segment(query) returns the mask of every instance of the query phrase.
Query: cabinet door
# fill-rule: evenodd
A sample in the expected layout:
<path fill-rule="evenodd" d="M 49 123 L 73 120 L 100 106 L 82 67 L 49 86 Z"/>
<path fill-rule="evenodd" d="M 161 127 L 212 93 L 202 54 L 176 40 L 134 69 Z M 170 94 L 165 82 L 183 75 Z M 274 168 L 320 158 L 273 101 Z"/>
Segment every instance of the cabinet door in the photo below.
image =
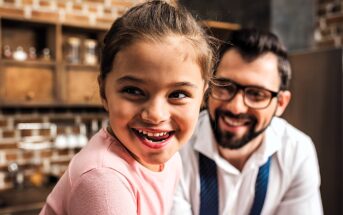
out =
<path fill-rule="evenodd" d="M 101 105 L 99 94 L 97 79 L 99 72 L 99 57 L 100 45 L 106 31 L 103 29 L 75 27 L 76 26 L 70 26 L 62 25 L 62 42 L 63 52 L 62 61 L 64 66 L 63 71 L 64 83 L 65 89 L 64 94 L 64 100 L 67 104 L 76 105 Z M 89 50 L 89 44 L 93 44 L 93 49 Z"/>
<path fill-rule="evenodd" d="M 284 115 L 285 118 L 298 128 L 308 134 L 312 139 L 316 147 L 319 161 L 321 177 L 321 192 L 324 210 L 324 214 L 342 214 L 343 210 L 342 201 L 343 193 L 338 188 L 342 187 L 343 173 L 343 159 L 342 155 L 343 149 L 343 98 L 342 94 L 343 88 L 343 80 L 342 61 L 343 51 L 340 47 L 333 49 L 326 49 L 295 53 L 290 55 L 292 70 L 292 79 L 290 88 L 292 93 L 292 99 Z"/>
<path fill-rule="evenodd" d="M 49 103 L 53 102 L 54 98 L 53 87 L 53 72 L 51 68 L 47 67 L 46 68 L 34 67 L 30 68 L 30 67 L 7 66 L 2 68 L 1 74 L 0 95 L 4 103 L 13 103 L 17 104 L 22 103 Z"/>
<path fill-rule="evenodd" d="M 67 79 L 66 83 L 67 103 L 72 104 L 101 104 L 100 100 L 98 84 L 97 79 L 98 72 L 90 67 L 74 67 L 69 69 L 66 73 L 66 79 Z"/>
<path fill-rule="evenodd" d="M 1 18 L 0 45 L 5 51 L 6 46 L 7 53 L 3 50 L 0 60 L 0 99 L 3 104 L 15 105 L 38 104 L 51 104 L 55 102 L 55 81 L 56 67 L 54 55 L 56 48 L 55 40 L 56 26 L 52 24 L 38 22 L 18 19 Z"/>

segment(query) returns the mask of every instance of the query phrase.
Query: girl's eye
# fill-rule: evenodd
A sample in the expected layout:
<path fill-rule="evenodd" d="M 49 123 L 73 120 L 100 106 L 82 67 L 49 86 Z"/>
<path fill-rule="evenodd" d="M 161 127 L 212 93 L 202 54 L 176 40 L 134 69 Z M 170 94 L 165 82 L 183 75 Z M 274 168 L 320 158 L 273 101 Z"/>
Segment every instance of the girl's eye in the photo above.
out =
<path fill-rule="evenodd" d="M 169 98 L 174 99 L 182 99 L 190 97 L 189 94 L 183 91 L 174 91 L 176 92 L 172 92 L 169 96 Z"/>
<path fill-rule="evenodd" d="M 136 87 L 125 87 L 120 91 L 124 94 L 127 94 L 128 96 L 132 96 L 136 97 L 145 96 L 145 95 L 144 91 Z"/>

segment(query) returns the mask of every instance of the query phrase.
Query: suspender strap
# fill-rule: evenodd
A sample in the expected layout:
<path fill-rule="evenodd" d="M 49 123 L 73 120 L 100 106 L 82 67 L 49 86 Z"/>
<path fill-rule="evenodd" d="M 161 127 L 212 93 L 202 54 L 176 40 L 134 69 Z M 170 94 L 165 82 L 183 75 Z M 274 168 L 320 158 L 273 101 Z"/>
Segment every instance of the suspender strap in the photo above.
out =
<path fill-rule="evenodd" d="M 207 157 L 199 153 L 199 163 L 200 177 L 201 189 L 200 198 L 201 196 L 200 205 L 200 215 L 218 215 L 219 209 L 219 203 L 218 198 L 219 194 L 218 189 L 217 170 L 215 162 Z"/>
<path fill-rule="evenodd" d="M 259 168 L 259 170 L 256 181 L 255 186 L 255 193 L 254 200 L 250 213 L 250 215 L 260 215 L 263 207 L 267 191 L 269 178 L 269 173 L 271 160 L 271 156 L 270 155 L 267 162 Z"/>
<path fill-rule="evenodd" d="M 207 157 L 200 153 L 199 154 L 199 167 L 201 188 L 200 195 L 200 215 L 219 215 L 219 198 L 217 172 L 217 170 L 215 162 Z M 255 192 L 254 201 L 249 215 L 260 215 L 263 207 L 267 191 L 268 184 L 269 178 L 269 174 L 271 159 L 271 155 L 265 164 L 260 167 L 257 177 L 255 185 Z"/>

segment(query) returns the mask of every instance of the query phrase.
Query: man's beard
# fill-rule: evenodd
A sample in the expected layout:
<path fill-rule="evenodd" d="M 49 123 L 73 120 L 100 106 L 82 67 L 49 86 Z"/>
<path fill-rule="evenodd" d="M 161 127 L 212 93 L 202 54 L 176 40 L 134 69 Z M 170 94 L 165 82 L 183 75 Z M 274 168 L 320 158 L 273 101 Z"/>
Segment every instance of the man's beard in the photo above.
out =
<path fill-rule="evenodd" d="M 225 111 L 218 109 L 216 109 L 215 114 L 215 119 L 210 118 L 212 129 L 214 133 L 214 135 L 218 144 L 224 148 L 233 149 L 239 149 L 246 145 L 247 144 L 266 130 L 270 123 L 259 131 L 256 131 L 256 126 L 258 122 L 256 117 L 246 114 L 242 114 L 236 115 L 229 111 Z M 234 134 L 234 133 L 227 131 L 222 131 L 219 126 L 219 118 L 224 116 L 229 117 L 235 119 L 244 119 L 248 121 L 247 126 L 248 126 L 248 130 L 244 136 L 240 138 L 236 138 Z"/>

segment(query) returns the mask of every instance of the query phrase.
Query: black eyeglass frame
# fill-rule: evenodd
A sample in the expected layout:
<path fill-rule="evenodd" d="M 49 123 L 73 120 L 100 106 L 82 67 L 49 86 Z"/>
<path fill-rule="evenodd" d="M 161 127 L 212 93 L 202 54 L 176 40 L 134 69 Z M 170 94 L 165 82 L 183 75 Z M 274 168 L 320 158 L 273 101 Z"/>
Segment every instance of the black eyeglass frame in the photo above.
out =
<path fill-rule="evenodd" d="M 273 98 L 278 96 L 281 90 L 277 91 L 278 92 L 274 91 L 261 87 L 252 85 L 242 85 L 233 81 L 229 79 L 217 78 L 212 78 L 209 82 L 209 95 L 213 98 L 220 101 L 229 102 L 233 99 L 234 99 L 238 92 L 241 90 L 243 91 L 243 101 L 245 105 L 251 108 L 256 109 L 263 109 L 267 108 L 270 104 Z M 246 104 L 245 97 L 245 89 L 247 88 L 251 88 L 264 90 L 270 93 L 272 95 L 271 96 L 268 103 L 265 106 L 256 108 L 257 107 L 251 107 L 251 105 Z M 227 99 L 223 99 L 213 96 L 212 91 L 212 86 L 221 87 L 226 87 L 230 85 L 234 85 L 236 87 L 236 91 L 232 96 L 231 98 Z"/>

